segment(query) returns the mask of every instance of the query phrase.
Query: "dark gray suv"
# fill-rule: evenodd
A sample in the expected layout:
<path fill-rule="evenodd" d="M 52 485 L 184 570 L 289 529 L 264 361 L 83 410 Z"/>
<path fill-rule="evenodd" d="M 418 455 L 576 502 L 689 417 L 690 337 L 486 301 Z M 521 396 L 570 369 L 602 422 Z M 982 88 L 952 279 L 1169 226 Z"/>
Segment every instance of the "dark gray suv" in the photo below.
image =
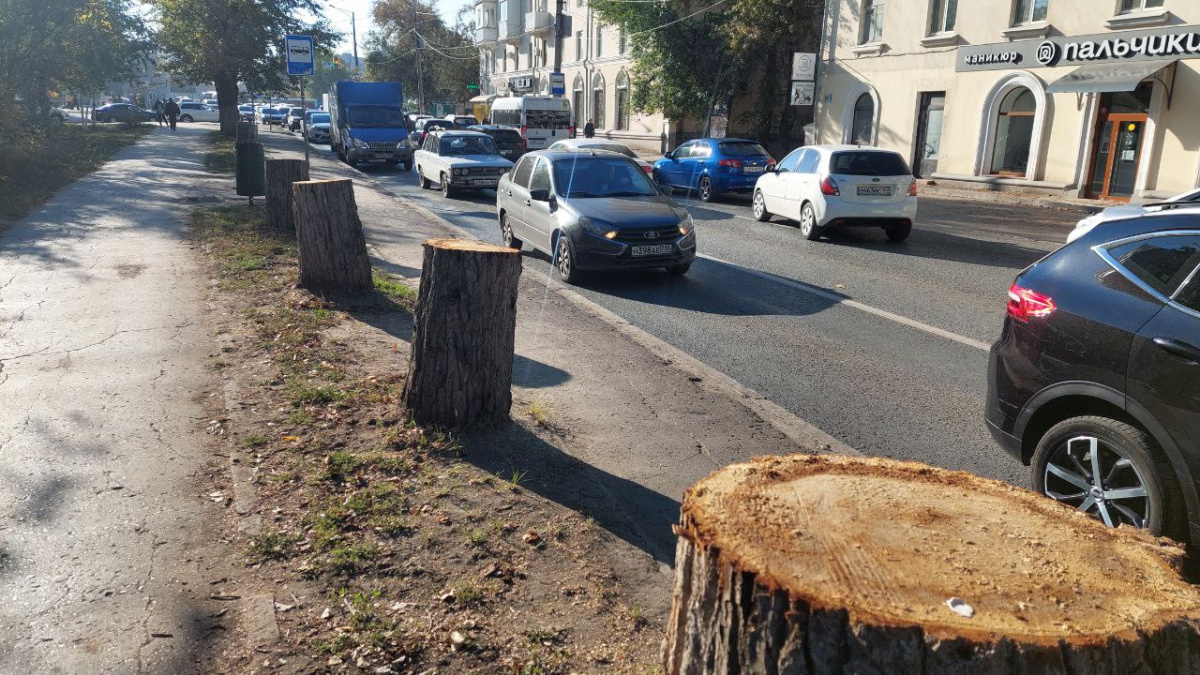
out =
<path fill-rule="evenodd" d="M 605 151 L 544 151 L 524 155 L 511 172 L 502 177 L 497 187 L 497 208 L 504 245 L 520 250 L 524 242 L 550 255 L 560 278 L 569 283 L 576 281 L 581 271 L 609 269 L 663 267 L 672 275 L 685 275 L 697 253 L 693 221 L 687 211 L 661 192 L 637 163 L 625 156 Z"/>

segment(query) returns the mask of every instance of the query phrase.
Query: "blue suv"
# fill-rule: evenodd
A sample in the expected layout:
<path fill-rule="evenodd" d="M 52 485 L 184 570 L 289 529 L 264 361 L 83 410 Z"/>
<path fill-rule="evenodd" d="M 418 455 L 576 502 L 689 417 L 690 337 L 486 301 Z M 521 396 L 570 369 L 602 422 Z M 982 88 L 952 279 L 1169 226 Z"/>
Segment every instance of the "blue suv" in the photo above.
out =
<path fill-rule="evenodd" d="M 653 167 L 653 176 L 660 185 L 697 192 L 701 200 L 707 202 L 724 193 L 749 193 L 753 191 L 757 180 L 764 172 L 772 170 L 775 162 L 764 148 L 755 141 L 743 139 L 723 138 L 701 138 L 684 143 L 655 163 Z"/>

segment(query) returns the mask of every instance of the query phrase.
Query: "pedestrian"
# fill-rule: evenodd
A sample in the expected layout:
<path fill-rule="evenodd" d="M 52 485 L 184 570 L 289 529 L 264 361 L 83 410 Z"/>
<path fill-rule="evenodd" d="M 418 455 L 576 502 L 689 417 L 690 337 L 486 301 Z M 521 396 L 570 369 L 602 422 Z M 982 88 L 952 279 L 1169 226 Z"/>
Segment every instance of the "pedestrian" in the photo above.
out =
<path fill-rule="evenodd" d="M 169 98 L 165 106 L 165 113 L 171 130 L 175 132 L 179 113 L 180 115 L 180 108 L 173 98 Z"/>
<path fill-rule="evenodd" d="M 158 124 L 161 128 L 164 122 L 165 114 L 165 105 L 162 99 L 157 98 L 154 105 L 154 110 Z"/>
<path fill-rule="evenodd" d="M 584 128 L 584 134 L 585 138 L 593 138 L 595 135 L 595 128 L 592 120 L 589 119 Z"/>

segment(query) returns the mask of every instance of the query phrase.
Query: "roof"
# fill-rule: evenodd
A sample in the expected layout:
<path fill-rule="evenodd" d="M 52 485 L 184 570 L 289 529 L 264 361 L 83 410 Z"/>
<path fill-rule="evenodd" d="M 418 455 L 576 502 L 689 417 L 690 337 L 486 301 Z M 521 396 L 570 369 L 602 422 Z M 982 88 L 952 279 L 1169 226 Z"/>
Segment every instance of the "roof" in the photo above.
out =
<path fill-rule="evenodd" d="M 633 159 L 621 153 L 598 149 L 568 149 L 564 150 L 542 150 L 529 153 L 525 156 L 539 156 L 546 157 L 552 161 L 571 159 L 577 160 L 582 156 L 589 156 L 608 158 L 618 157 L 623 158 L 632 162 Z"/>
<path fill-rule="evenodd" d="M 456 129 L 440 129 L 429 132 L 435 134 L 441 137 L 467 136 L 482 137 L 490 137 L 486 134 L 480 131 Z"/>

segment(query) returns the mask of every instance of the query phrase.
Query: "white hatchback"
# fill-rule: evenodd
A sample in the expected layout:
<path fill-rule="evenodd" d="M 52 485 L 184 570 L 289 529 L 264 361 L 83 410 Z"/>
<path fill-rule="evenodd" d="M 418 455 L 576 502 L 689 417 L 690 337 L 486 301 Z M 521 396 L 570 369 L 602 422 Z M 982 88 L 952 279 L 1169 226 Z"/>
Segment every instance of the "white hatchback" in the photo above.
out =
<path fill-rule="evenodd" d="M 758 221 L 765 221 L 776 215 L 798 221 L 802 235 L 811 240 L 819 239 L 830 227 L 882 227 L 891 241 L 903 241 L 910 234 L 918 207 L 916 181 L 906 161 L 897 152 L 871 147 L 847 146 L 807 146 L 795 150 L 780 162 L 774 170 L 764 174 L 756 182 L 753 199 L 753 214 Z"/>
<path fill-rule="evenodd" d="M 187 123 L 192 122 L 215 122 L 219 121 L 219 110 L 204 104 L 196 102 L 179 102 L 180 110 L 179 121 Z"/>

